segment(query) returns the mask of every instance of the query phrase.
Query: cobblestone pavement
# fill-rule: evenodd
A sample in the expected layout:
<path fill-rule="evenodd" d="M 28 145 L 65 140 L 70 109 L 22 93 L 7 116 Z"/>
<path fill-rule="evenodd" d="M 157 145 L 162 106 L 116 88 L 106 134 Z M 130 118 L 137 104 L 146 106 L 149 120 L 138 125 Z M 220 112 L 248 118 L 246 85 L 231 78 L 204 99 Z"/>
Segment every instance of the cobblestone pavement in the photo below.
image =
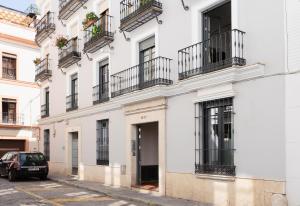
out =
<path fill-rule="evenodd" d="M 36 179 L 19 180 L 15 182 L 10 182 L 5 178 L 0 178 L 0 206 L 66 206 L 84 205 L 91 206 L 95 206 L 93 205 L 102 206 L 145 206 L 145 204 L 131 202 L 120 199 L 110 197 L 106 195 L 88 190 L 82 189 L 61 183 L 54 182 L 49 180 L 45 181 L 41 181 Z"/>

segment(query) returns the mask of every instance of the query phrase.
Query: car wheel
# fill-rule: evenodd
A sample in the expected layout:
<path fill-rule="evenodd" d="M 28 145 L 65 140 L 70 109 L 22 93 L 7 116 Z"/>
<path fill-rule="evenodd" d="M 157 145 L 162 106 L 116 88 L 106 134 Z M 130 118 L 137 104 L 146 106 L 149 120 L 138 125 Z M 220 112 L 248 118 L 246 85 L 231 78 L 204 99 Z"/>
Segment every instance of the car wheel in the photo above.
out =
<path fill-rule="evenodd" d="M 47 174 L 44 174 L 40 176 L 40 179 L 43 180 L 47 180 Z"/>
<path fill-rule="evenodd" d="M 8 180 L 12 182 L 15 181 L 16 177 L 16 172 L 14 170 L 10 170 L 8 174 Z"/>

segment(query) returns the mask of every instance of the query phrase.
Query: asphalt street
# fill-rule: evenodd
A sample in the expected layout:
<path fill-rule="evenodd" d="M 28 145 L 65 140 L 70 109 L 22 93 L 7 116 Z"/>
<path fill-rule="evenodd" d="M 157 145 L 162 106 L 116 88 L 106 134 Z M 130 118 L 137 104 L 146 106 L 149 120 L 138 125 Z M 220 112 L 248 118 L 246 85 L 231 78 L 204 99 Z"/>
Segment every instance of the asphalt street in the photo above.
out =
<path fill-rule="evenodd" d="M 41 181 L 37 179 L 30 179 L 18 180 L 15 182 L 10 182 L 5 178 L 0 178 L 0 206 L 56 206 L 62 206 L 67 205 L 74 206 L 80 205 L 95 206 L 93 205 L 102 206 L 147 206 L 143 204 L 132 203 L 124 200 L 114 199 L 99 193 L 92 192 L 82 189 L 54 182 L 49 180 L 45 181 Z"/>

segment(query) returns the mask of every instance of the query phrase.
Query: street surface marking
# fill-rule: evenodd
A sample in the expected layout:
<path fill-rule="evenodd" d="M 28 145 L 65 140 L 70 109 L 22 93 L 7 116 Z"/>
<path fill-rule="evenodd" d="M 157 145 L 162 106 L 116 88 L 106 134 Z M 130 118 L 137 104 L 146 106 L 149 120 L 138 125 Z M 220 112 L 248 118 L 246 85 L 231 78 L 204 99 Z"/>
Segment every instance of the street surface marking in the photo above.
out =
<path fill-rule="evenodd" d="M 90 193 L 84 192 L 78 192 L 76 193 L 71 193 L 65 194 L 65 196 L 72 197 L 86 195 Z"/>
<path fill-rule="evenodd" d="M 16 187 L 16 189 L 31 196 L 39 199 L 46 203 L 49 203 L 53 205 L 54 206 L 63 206 L 62 204 L 52 201 L 48 199 L 45 199 L 45 198 L 34 193 L 28 191 L 19 187 Z"/>
<path fill-rule="evenodd" d="M 18 193 L 18 191 L 14 190 L 16 189 L 10 188 L 8 189 L 4 189 L 0 190 L 0 196 L 8 195 L 16 193 Z"/>
<path fill-rule="evenodd" d="M 39 186 L 46 188 L 47 189 L 61 187 L 62 185 L 55 183 L 52 183 L 48 184 L 42 184 Z"/>

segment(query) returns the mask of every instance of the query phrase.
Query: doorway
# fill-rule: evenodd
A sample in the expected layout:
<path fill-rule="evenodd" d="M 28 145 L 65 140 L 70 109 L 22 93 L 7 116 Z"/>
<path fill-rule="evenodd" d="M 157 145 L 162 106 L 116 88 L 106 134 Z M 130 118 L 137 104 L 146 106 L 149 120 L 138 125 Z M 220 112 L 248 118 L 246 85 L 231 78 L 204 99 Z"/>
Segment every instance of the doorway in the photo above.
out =
<path fill-rule="evenodd" d="M 213 67 L 224 64 L 226 60 L 232 59 L 232 36 L 231 32 L 232 28 L 231 17 L 231 4 L 230 0 L 225 2 L 208 10 L 203 13 L 203 30 L 202 34 L 203 42 L 203 64 L 204 68 L 209 69 L 209 67 Z"/>
<path fill-rule="evenodd" d="M 153 123 L 149 123 L 137 125 L 137 184 L 140 188 L 150 190 L 157 190 L 159 183 L 159 161 L 158 128 L 158 121 Z"/>
<path fill-rule="evenodd" d="M 71 133 L 72 141 L 72 148 L 71 152 L 72 166 L 72 175 L 78 175 L 78 132 L 73 132 Z"/>

